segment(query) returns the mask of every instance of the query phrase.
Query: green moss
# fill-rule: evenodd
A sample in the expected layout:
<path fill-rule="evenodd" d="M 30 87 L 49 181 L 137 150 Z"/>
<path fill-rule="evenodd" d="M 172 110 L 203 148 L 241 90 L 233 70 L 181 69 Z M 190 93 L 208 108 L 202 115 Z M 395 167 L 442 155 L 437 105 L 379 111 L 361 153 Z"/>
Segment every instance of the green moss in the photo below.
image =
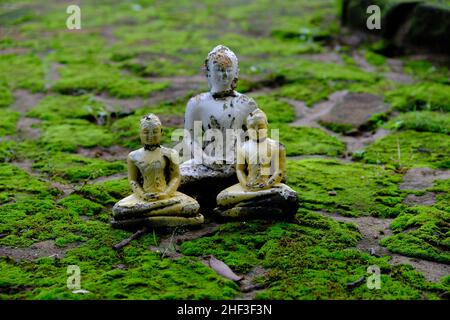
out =
<path fill-rule="evenodd" d="M 286 102 L 280 100 L 273 96 L 259 96 L 254 98 L 259 108 L 261 108 L 266 114 L 268 118 L 269 123 L 287 123 L 292 122 L 295 118 L 295 112 L 292 106 Z"/>
<path fill-rule="evenodd" d="M 42 91 L 44 88 L 44 69 L 41 60 L 35 55 L 30 54 L 28 55 L 20 55 L 8 54 L 6 55 L 2 55 L 2 59 L 0 61 L 0 82 L 4 83 L 8 83 L 11 88 L 18 88 L 27 89 L 33 91 Z"/>
<path fill-rule="evenodd" d="M 16 142 L 12 140 L 6 139 L 0 139 L 0 162 L 9 162 L 15 158 L 16 148 L 17 150 L 18 146 Z"/>
<path fill-rule="evenodd" d="M 79 118 L 89 120 L 95 120 L 106 114 L 105 106 L 100 102 L 96 100 L 90 95 L 75 96 L 55 95 L 46 95 L 38 104 L 26 114 L 30 117 L 38 118 L 44 120 L 54 121 L 68 119 L 75 119 Z"/>
<path fill-rule="evenodd" d="M 437 67 L 433 65 L 430 61 L 422 60 L 407 60 L 404 65 L 404 70 L 405 72 L 414 76 L 422 81 L 434 81 L 446 84 L 450 84 L 449 77 L 450 74 L 448 69 L 444 67 Z"/>
<path fill-rule="evenodd" d="M 402 202 L 405 194 L 400 191 L 397 184 L 401 181 L 401 175 L 374 165 L 364 165 L 355 163 L 347 164 L 333 160 L 313 159 L 306 159 L 297 161 L 288 161 L 288 182 L 298 193 L 300 207 L 312 210 L 318 210 L 350 216 L 370 215 L 384 217 L 397 216 L 404 206 Z"/>
<path fill-rule="evenodd" d="M 54 86 L 54 90 L 63 93 L 72 93 L 95 92 L 95 93 L 106 92 L 113 96 L 123 98 L 135 96 L 149 96 L 152 92 L 162 90 L 168 87 L 168 83 L 163 82 L 157 83 L 151 83 L 145 80 L 122 74 L 112 66 L 99 64 L 92 65 L 84 64 L 70 64 L 60 70 L 61 78 Z"/>
<path fill-rule="evenodd" d="M 323 100 L 326 100 L 331 93 L 338 90 L 337 84 L 333 82 L 319 81 L 310 81 L 306 80 L 286 85 L 281 87 L 278 94 L 283 97 L 289 98 L 302 101 L 308 106 L 310 106 Z"/>
<path fill-rule="evenodd" d="M 380 243 L 388 248 L 392 252 L 410 256 L 446 263 L 450 263 L 450 242 L 448 221 L 450 220 L 450 213 L 436 209 L 432 207 L 417 206 L 408 209 L 404 211 L 392 222 L 391 227 L 396 234 L 382 239 Z"/>
<path fill-rule="evenodd" d="M 260 276 L 258 280 L 265 288 L 257 293 L 256 299 L 419 299 L 424 295 L 435 300 L 439 293 L 445 291 L 445 284 L 432 284 L 426 281 L 422 275 L 406 265 L 394 267 L 387 263 L 387 258 L 375 258 L 361 252 L 347 248 L 355 245 L 360 238 L 358 231 L 353 225 L 339 222 L 307 210 L 300 210 L 295 223 L 274 223 L 259 221 L 244 223 L 228 223 L 223 225 L 211 236 L 186 242 L 181 245 L 181 249 L 184 254 L 199 256 L 212 254 L 223 261 L 238 273 L 247 272 L 257 265 L 269 269 L 267 274 Z M 378 265 L 381 270 L 381 290 L 370 290 L 364 284 L 354 289 L 348 288 L 347 283 L 352 282 L 367 274 L 367 267 L 371 265 Z"/>
<path fill-rule="evenodd" d="M 48 126 L 42 136 L 40 142 L 46 150 L 61 151 L 75 151 L 79 147 L 87 147 L 87 148 L 100 146 L 105 147 L 111 146 L 113 143 L 113 134 L 106 128 L 92 124 L 85 120 L 79 120 L 65 121 L 60 124 L 44 124 L 43 127 Z"/>
<path fill-rule="evenodd" d="M 14 100 L 14 98 L 12 94 L 7 85 L 3 84 L 0 83 L 0 108 L 9 106 Z"/>
<path fill-rule="evenodd" d="M 33 164 L 33 168 L 49 175 L 50 177 L 55 178 L 59 177 L 74 182 L 78 182 L 83 180 L 94 179 L 102 176 L 106 176 L 125 171 L 125 164 L 121 161 L 108 162 L 103 160 L 83 157 L 78 155 L 63 153 L 43 153 L 36 157 L 36 160 Z"/>
<path fill-rule="evenodd" d="M 391 103 L 392 107 L 400 111 L 411 111 L 426 110 L 446 112 L 450 111 L 450 87 L 447 85 L 436 83 L 423 82 L 416 84 L 403 86 L 395 90 L 386 93 L 386 100 Z"/>
<path fill-rule="evenodd" d="M 378 77 L 373 74 L 368 73 L 356 67 L 350 66 L 345 66 L 336 64 L 319 62 L 312 62 L 298 59 L 294 62 L 289 61 L 288 63 L 281 65 L 277 74 L 283 75 L 287 79 L 293 81 L 297 81 L 305 79 L 328 80 L 362 82 L 372 83 L 378 80 Z"/>
<path fill-rule="evenodd" d="M 345 150 L 345 145 L 337 138 L 329 135 L 322 130 L 317 128 L 301 127 L 293 127 L 285 125 L 281 125 L 273 124 L 270 129 L 278 129 L 280 137 L 279 138 L 281 143 L 285 145 L 288 156 L 303 155 L 318 155 L 337 156 L 342 155 Z"/>
<path fill-rule="evenodd" d="M 99 204 L 84 198 L 76 194 L 72 194 L 64 198 L 57 203 L 62 206 L 68 210 L 70 210 L 80 215 L 92 216 L 100 212 L 103 208 L 103 206 Z"/>
<path fill-rule="evenodd" d="M 450 115 L 446 113 L 435 112 L 429 111 L 420 111 L 416 112 L 410 112 L 402 114 L 389 121 L 386 125 L 387 129 L 404 130 L 411 130 L 420 131 L 441 133 L 446 134 L 450 133 Z"/>
<path fill-rule="evenodd" d="M 385 57 L 381 55 L 368 50 L 366 50 L 364 55 L 367 62 L 372 65 L 379 67 L 384 65 L 386 63 L 386 59 Z"/>
<path fill-rule="evenodd" d="M 119 200 L 131 194 L 131 189 L 129 186 L 128 181 L 125 177 L 124 179 L 117 179 L 94 183 L 95 184 L 87 184 L 82 187 L 79 192 L 86 198 L 90 199 L 98 203 L 105 205 L 111 205 L 115 203 Z"/>
<path fill-rule="evenodd" d="M 345 124 L 328 122 L 322 121 L 320 119 L 319 123 L 324 127 L 334 132 L 339 133 L 345 134 L 347 133 L 354 132 L 356 128 L 353 125 L 349 124 Z"/>
<path fill-rule="evenodd" d="M 20 113 L 6 109 L 0 109 L 0 117 L 1 121 L 0 126 L 0 137 L 7 135 L 11 135 L 15 133 L 16 129 L 16 124 L 20 116 Z"/>
<path fill-rule="evenodd" d="M 422 132 L 418 132 L 409 130 L 391 134 L 379 140 L 367 147 L 361 156 L 368 163 L 386 164 L 386 163 L 398 166 L 413 167 L 423 167 L 448 168 L 450 165 L 449 161 L 450 139 L 448 135 L 438 133 Z"/>

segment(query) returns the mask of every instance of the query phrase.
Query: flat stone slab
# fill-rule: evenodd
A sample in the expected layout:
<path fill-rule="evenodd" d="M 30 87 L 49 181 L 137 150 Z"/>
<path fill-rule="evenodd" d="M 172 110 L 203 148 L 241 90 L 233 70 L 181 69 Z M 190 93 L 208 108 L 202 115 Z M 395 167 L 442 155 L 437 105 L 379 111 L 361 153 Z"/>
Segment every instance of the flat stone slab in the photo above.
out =
<path fill-rule="evenodd" d="M 374 115 L 388 112 L 390 108 L 389 105 L 384 103 L 384 97 L 366 93 L 348 93 L 341 99 L 339 99 L 331 109 L 317 120 L 325 125 L 330 124 L 330 125 L 335 124 L 344 127 L 348 127 L 348 129 L 344 130 L 344 134 L 354 130 L 362 130 L 369 122 Z"/>

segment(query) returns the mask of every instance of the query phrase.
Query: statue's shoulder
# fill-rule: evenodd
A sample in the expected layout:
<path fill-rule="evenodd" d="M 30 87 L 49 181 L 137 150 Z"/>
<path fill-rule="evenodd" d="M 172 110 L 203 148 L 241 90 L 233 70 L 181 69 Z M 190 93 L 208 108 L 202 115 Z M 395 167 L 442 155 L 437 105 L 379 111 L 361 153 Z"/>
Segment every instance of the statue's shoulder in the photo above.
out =
<path fill-rule="evenodd" d="M 250 112 L 254 110 L 258 107 L 254 99 L 244 94 L 238 93 L 236 93 L 236 97 L 234 99 L 234 103 L 238 105 L 239 106 L 245 106 L 249 111 Z"/>
<path fill-rule="evenodd" d="M 144 148 L 141 148 L 130 152 L 128 155 L 128 159 L 133 160 L 131 161 L 135 161 L 139 159 L 142 155 Z"/>
<path fill-rule="evenodd" d="M 190 98 L 187 104 L 187 107 L 189 107 L 193 108 L 201 106 L 203 102 L 208 101 L 211 99 L 211 94 L 208 92 L 204 92 Z"/>
<path fill-rule="evenodd" d="M 268 139 L 268 141 L 270 144 L 272 148 L 276 148 L 280 151 L 284 151 L 285 152 L 286 150 L 285 145 L 276 140 L 270 139 Z"/>
<path fill-rule="evenodd" d="M 161 147 L 161 154 L 166 157 L 170 159 L 172 161 L 178 163 L 179 157 L 178 153 L 175 149 L 169 148 L 162 146 Z"/>

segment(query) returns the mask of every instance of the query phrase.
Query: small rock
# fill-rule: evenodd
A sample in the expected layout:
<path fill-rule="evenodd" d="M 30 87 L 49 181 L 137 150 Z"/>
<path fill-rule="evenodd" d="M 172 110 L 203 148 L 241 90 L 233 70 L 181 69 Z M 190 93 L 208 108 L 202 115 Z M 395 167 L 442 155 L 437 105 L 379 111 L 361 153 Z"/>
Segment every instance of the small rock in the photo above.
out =
<path fill-rule="evenodd" d="M 336 196 L 337 194 L 337 192 L 333 190 L 333 191 L 328 192 L 328 195 L 331 196 Z"/>

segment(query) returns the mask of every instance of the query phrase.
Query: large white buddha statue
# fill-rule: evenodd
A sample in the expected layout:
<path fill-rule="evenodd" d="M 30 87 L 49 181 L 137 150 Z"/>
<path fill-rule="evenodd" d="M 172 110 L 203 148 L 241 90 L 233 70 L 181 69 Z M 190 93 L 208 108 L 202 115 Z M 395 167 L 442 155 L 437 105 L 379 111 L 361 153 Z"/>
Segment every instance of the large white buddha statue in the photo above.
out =
<path fill-rule="evenodd" d="M 190 159 L 180 165 L 182 179 L 180 188 L 188 193 L 189 185 L 194 184 L 196 189 L 207 187 L 210 192 L 213 193 L 216 185 L 218 193 L 226 184 L 230 185 L 236 182 L 235 160 L 236 156 L 236 136 L 240 136 L 243 141 L 247 130 L 245 123 L 248 115 L 258 107 L 253 99 L 235 91 L 239 75 L 238 58 L 227 46 L 217 45 L 208 55 L 205 61 L 206 75 L 210 91 L 194 96 L 187 104 L 185 115 L 185 128 L 189 134 Z M 216 194 L 209 194 L 211 198 L 215 198 Z M 212 185 L 208 182 L 214 182 Z"/>

